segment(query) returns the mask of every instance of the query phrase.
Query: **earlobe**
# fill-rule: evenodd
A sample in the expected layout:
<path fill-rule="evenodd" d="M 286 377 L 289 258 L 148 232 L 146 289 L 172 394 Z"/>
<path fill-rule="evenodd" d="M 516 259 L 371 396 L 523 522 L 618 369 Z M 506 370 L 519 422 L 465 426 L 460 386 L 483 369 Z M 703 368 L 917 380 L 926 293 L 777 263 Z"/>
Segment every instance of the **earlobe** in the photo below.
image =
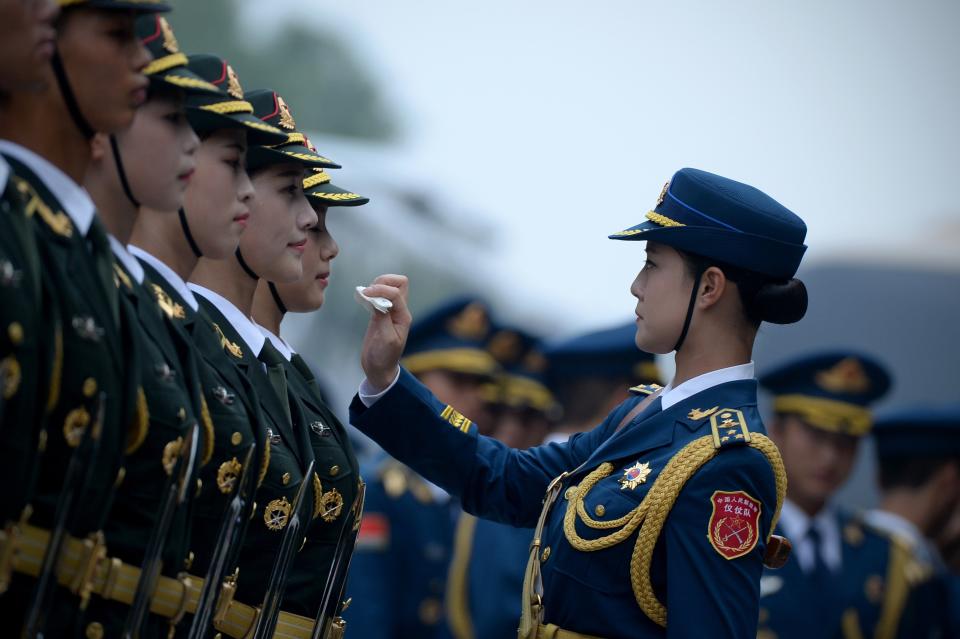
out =
<path fill-rule="evenodd" d="M 96 133 L 90 142 L 91 154 L 91 159 L 96 162 L 102 161 L 105 157 L 108 146 L 106 134 L 100 133 Z"/>

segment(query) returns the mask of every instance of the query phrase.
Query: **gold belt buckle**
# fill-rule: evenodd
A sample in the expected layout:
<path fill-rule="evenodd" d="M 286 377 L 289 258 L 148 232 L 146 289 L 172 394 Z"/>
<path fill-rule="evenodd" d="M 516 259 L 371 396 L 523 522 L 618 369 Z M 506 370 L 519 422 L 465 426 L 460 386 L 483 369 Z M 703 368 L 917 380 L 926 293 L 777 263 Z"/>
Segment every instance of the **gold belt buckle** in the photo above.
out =
<path fill-rule="evenodd" d="M 345 636 L 346 622 L 343 618 L 337 616 L 332 621 L 328 631 L 323 639 L 341 639 Z"/>
<path fill-rule="evenodd" d="M 85 609 L 88 603 L 94 587 L 94 579 L 98 566 L 106 557 L 106 550 L 105 539 L 102 531 L 96 531 L 82 541 L 81 556 L 77 573 L 70 587 L 71 591 L 79 597 L 81 610 Z"/>
<path fill-rule="evenodd" d="M 239 568 L 237 568 L 232 575 L 228 576 L 221 585 L 220 593 L 217 599 L 216 606 L 212 622 L 215 628 L 219 628 L 226 619 L 227 614 L 233 602 L 236 593 Z"/>

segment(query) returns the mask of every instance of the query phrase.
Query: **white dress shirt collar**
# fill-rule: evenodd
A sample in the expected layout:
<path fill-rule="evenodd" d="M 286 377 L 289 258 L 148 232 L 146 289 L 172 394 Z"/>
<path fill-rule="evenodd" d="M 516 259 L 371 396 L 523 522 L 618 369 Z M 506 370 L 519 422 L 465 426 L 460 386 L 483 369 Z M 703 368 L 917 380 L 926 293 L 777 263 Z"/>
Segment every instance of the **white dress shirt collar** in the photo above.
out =
<path fill-rule="evenodd" d="M 195 296 L 186 283 L 176 272 L 163 262 L 148 252 L 134 245 L 127 245 L 130 254 L 145 262 L 158 272 L 158 273 L 185 301 L 193 311 L 197 311 L 199 306 Z"/>
<path fill-rule="evenodd" d="M 942 561 L 939 551 L 931 541 L 923 535 L 922 531 L 912 522 L 901 516 L 891 512 L 879 509 L 874 509 L 864 513 L 864 521 L 875 528 L 888 533 L 905 541 L 919 558 L 931 563 L 938 564 Z"/>
<path fill-rule="evenodd" d="M 682 401 L 696 394 L 713 387 L 724 383 L 750 379 L 754 379 L 754 361 L 746 364 L 737 365 L 709 372 L 690 379 L 674 388 L 672 382 L 665 387 L 660 395 L 662 409 L 665 410 Z"/>
<path fill-rule="evenodd" d="M 780 524 L 787 538 L 792 542 L 793 551 L 802 570 L 806 572 L 813 570 L 815 563 L 815 548 L 812 540 L 807 536 L 811 527 L 817 530 L 821 540 L 821 560 L 833 572 L 838 572 L 842 566 L 842 554 L 841 533 L 838 518 L 834 509 L 828 505 L 812 518 L 789 500 L 785 500 L 781 511 Z"/>
<path fill-rule="evenodd" d="M 108 240 L 115 256 L 125 269 L 134 279 L 137 283 L 142 285 L 145 277 L 145 274 L 141 264 L 137 260 L 127 249 L 124 245 L 111 234 L 108 234 Z"/>
<path fill-rule="evenodd" d="M 16 159 L 26 165 L 45 185 L 57 198 L 74 225 L 82 236 L 86 236 L 95 214 L 95 205 L 86 190 L 75 182 L 61 170 L 46 159 L 31 150 L 7 140 L 0 140 L 0 151 Z"/>
<path fill-rule="evenodd" d="M 292 356 L 295 352 L 283 339 L 261 325 L 257 324 L 256 326 L 262 333 L 284 357 L 287 361 L 291 361 Z"/>
<path fill-rule="evenodd" d="M 196 294 L 208 300 L 220 311 L 245 343 L 251 353 L 258 356 L 266 339 L 252 319 L 246 316 L 231 302 L 217 293 L 200 285 L 191 282 L 186 285 Z"/>

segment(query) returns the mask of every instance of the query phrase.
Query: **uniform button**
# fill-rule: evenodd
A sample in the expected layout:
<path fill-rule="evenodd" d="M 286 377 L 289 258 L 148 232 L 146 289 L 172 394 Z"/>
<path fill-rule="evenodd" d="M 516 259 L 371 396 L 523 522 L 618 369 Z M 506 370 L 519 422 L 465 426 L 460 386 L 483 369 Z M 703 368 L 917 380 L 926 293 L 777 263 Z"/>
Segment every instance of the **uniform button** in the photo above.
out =
<path fill-rule="evenodd" d="M 198 498 L 202 490 L 202 479 L 198 478 L 197 481 L 196 495 Z"/>
<path fill-rule="evenodd" d="M 120 486 L 123 482 L 125 478 L 126 472 L 125 467 L 121 467 L 118 472 L 115 482 L 115 488 Z"/>
<path fill-rule="evenodd" d="M 20 323 L 15 321 L 8 326 L 8 335 L 11 342 L 15 345 L 19 344 L 22 342 L 24 335 L 23 327 Z"/>
<path fill-rule="evenodd" d="M 291 476 L 289 472 L 283 474 L 282 479 L 282 483 L 285 485 L 289 484 L 290 480 L 291 480 Z"/>
<path fill-rule="evenodd" d="M 543 551 L 541 557 L 541 561 L 543 562 L 547 561 L 550 556 L 551 552 L 551 549 L 548 545 Z"/>
<path fill-rule="evenodd" d="M 184 570 L 190 570 L 190 569 L 195 558 L 195 555 L 193 551 L 190 551 L 187 556 L 184 562 Z"/>
<path fill-rule="evenodd" d="M 329 469 L 329 473 L 331 476 L 335 476 L 340 472 L 340 468 L 338 465 L 334 465 Z"/>
<path fill-rule="evenodd" d="M 177 416 L 178 418 L 181 422 L 185 421 L 186 417 L 186 412 L 184 407 L 180 407 L 177 412 Z"/>
<path fill-rule="evenodd" d="M 595 512 L 596 516 L 600 517 L 604 516 L 605 512 L 605 508 L 602 504 L 598 504 L 595 508 Z"/>
<path fill-rule="evenodd" d="M 104 636 L 104 629 L 102 625 L 98 622 L 92 622 L 88 624 L 85 630 L 85 635 L 87 639 L 102 639 Z"/>
<path fill-rule="evenodd" d="M 89 398 L 93 396 L 96 392 L 98 387 L 96 380 L 91 377 L 89 377 L 84 380 L 82 387 L 82 391 L 84 396 Z"/>
<path fill-rule="evenodd" d="M 217 633 L 214 635 L 214 639 L 223 639 L 223 637 L 221 633 Z"/>
<path fill-rule="evenodd" d="M 42 429 L 39 433 L 38 438 L 38 444 L 37 448 L 40 453 L 44 452 L 46 448 L 48 435 L 46 430 Z"/>
<path fill-rule="evenodd" d="M 242 434 L 239 432 L 234 432 L 231 437 L 231 443 L 234 445 L 239 445 L 242 441 Z"/>

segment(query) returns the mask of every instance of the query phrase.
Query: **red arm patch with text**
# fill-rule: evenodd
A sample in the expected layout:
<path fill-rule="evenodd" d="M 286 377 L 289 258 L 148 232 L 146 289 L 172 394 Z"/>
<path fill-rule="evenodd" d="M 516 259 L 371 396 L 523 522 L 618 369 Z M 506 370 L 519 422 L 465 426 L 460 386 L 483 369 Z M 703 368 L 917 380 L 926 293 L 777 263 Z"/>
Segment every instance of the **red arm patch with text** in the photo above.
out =
<path fill-rule="evenodd" d="M 761 512 L 761 502 L 742 491 L 715 491 L 711 497 L 712 513 L 708 526 L 707 536 L 712 546 L 720 555 L 729 560 L 744 556 L 754 549 L 759 537 L 759 520 Z"/>

